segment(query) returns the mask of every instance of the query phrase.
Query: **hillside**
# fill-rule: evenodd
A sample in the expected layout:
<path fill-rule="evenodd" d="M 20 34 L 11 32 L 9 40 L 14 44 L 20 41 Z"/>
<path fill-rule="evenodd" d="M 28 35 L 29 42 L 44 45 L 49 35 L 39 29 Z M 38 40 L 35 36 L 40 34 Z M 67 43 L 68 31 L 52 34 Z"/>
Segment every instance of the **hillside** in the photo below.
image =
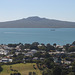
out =
<path fill-rule="evenodd" d="M 41 73 L 39 69 L 37 67 L 36 71 L 33 67 L 33 65 L 37 65 L 34 63 L 21 64 L 23 63 L 19 64 L 9 65 L 4 65 L 2 66 L 3 70 L 0 74 L 1 75 L 9 75 L 14 72 L 10 70 L 10 66 L 12 66 L 12 69 L 16 70 L 22 74 L 20 75 L 29 75 L 29 72 L 36 72 L 38 74 L 36 75 L 41 75 Z"/>
<path fill-rule="evenodd" d="M 75 22 L 70 22 L 57 20 L 50 19 L 37 17 L 38 16 L 34 16 L 34 17 L 23 18 L 23 19 L 13 21 L 1 22 L 0 23 L 0 28 L 75 28 Z"/>

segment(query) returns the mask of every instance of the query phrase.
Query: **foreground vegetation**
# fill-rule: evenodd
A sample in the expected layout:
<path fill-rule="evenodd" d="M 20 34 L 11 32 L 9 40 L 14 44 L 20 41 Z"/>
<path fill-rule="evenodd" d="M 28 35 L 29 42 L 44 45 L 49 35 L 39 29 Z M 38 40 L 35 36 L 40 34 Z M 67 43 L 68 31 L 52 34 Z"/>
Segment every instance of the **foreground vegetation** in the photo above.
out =
<path fill-rule="evenodd" d="M 33 67 L 33 65 L 37 65 L 34 63 L 27 63 L 25 64 L 22 63 L 18 64 L 8 65 L 4 65 L 2 66 L 3 70 L 0 74 L 1 75 L 10 75 L 10 74 L 15 72 L 10 70 L 12 69 L 11 68 L 16 71 L 16 74 L 18 72 L 22 75 L 29 75 L 29 72 L 34 72 L 38 75 L 41 75 L 41 73 L 39 69 L 37 67 L 36 71 Z"/>

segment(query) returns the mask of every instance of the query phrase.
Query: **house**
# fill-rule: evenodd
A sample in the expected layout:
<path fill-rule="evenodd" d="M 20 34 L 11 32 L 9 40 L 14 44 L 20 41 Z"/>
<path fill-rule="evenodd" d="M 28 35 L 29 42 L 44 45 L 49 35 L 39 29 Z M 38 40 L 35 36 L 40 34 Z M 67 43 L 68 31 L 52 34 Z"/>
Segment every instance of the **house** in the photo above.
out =
<path fill-rule="evenodd" d="M 64 54 L 66 52 L 62 51 L 56 51 L 54 52 L 49 52 L 49 54 L 52 54 L 50 55 L 55 54 Z"/>
<path fill-rule="evenodd" d="M 32 52 L 28 52 L 28 53 L 23 54 L 26 56 L 33 56 L 33 53 Z"/>
<path fill-rule="evenodd" d="M 40 60 L 44 60 L 45 59 L 41 57 Z"/>
<path fill-rule="evenodd" d="M 26 56 L 33 56 L 36 52 L 37 54 L 37 50 L 34 50 L 34 49 L 24 54 Z"/>
<path fill-rule="evenodd" d="M 11 50 L 9 49 L 11 48 L 6 45 L 2 45 L 2 48 L 6 50 Z"/>
<path fill-rule="evenodd" d="M 66 60 L 65 59 L 64 64 L 68 64 L 66 65 L 71 64 L 71 61 L 68 61 Z"/>
<path fill-rule="evenodd" d="M 57 45 L 56 48 L 62 48 L 63 50 L 63 46 Z"/>
<path fill-rule="evenodd" d="M 38 47 L 44 46 L 42 45 L 38 45 Z"/>
<path fill-rule="evenodd" d="M 11 54 L 7 55 L 7 57 L 13 57 L 14 55 L 15 54 Z"/>
<path fill-rule="evenodd" d="M 25 53 L 26 52 L 22 52 L 23 56 Z"/>
<path fill-rule="evenodd" d="M 16 56 L 17 55 L 21 54 L 21 52 L 15 52 Z"/>
<path fill-rule="evenodd" d="M 33 54 L 37 53 L 37 50 L 34 49 L 29 52 L 32 52 Z"/>
<path fill-rule="evenodd" d="M 3 57 L 0 61 L 1 62 L 5 63 L 12 62 L 12 59 L 4 58 Z"/>
<path fill-rule="evenodd" d="M 14 61 L 12 59 L 8 59 L 10 63 L 11 62 Z"/>
<path fill-rule="evenodd" d="M 30 51 L 30 49 L 23 49 L 26 51 Z"/>
<path fill-rule="evenodd" d="M 0 45 L 0 49 L 2 49 L 2 45 Z"/>
<path fill-rule="evenodd" d="M 21 51 L 20 46 L 16 46 L 15 50 L 16 48 L 16 50 Z"/>
<path fill-rule="evenodd" d="M 9 52 L 9 50 L 0 49 L 0 54 L 1 54 L 4 55 L 2 54 L 7 55 Z"/>
<path fill-rule="evenodd" d="M 38 60 L 38 57 L 34 57 L 33 60 Z"/>
<path fill-rule="evenodd" d="M 8 58 L 2 58 L 2 62 L 5 63 L 9 62 Z"/>

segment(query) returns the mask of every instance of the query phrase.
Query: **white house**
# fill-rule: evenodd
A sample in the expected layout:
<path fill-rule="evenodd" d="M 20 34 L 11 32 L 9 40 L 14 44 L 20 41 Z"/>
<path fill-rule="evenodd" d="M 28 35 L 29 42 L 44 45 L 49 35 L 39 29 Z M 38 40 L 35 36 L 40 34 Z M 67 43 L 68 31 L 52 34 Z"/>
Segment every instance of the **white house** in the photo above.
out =
<path fill-rule="evenodd" d="M 1 62 L 5 63 L 12 62 L 12 59 L 4 58 L 3 57 L 0 61 Z"/>
<path fill-rule="evenodd" d="M 31 52 L 27 52 L 29 53 L 25 53 L 25 56 L 33 56 L 33 53 Z"/>
<path fill-rule="evenodd" d="M 10 52 L 8 50 L 0 49 L 0 54 L 2 54 L 6 55 Z"/>
<path fill-rule="evenodd" d="M 37 50 L 34 49 L 29 52 L 32 52 L 33 54 L 37 53 Z"/>

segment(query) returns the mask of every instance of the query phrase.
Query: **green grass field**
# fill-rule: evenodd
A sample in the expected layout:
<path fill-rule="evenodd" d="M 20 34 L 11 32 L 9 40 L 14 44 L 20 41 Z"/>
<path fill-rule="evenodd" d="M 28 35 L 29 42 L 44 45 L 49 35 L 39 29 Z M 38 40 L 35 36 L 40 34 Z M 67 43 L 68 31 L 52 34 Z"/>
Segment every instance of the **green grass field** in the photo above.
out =
<path fill-rule="evenodd" d="M 21 64 L 8 65 L 4 65 L 2 66 L 3 70 L 0 74 L 1 75 L 11 75 L 9 74 L 15 72 L 10 70 L 10 66 L 12 66 L 12 69 L 17 70 L 18 70 L 19 73 L 21 73 L 21 75 L 28 75 L 30 71 L 31 72 L 36 72 L 37 75 L 41 75 L 41 72 L 37 67 L 35 63 L 25 63 L 27 64 L 19 63 Z M 33 67 L 33 65 L 35 65 L 37 69 L 35 70 Z"/>

